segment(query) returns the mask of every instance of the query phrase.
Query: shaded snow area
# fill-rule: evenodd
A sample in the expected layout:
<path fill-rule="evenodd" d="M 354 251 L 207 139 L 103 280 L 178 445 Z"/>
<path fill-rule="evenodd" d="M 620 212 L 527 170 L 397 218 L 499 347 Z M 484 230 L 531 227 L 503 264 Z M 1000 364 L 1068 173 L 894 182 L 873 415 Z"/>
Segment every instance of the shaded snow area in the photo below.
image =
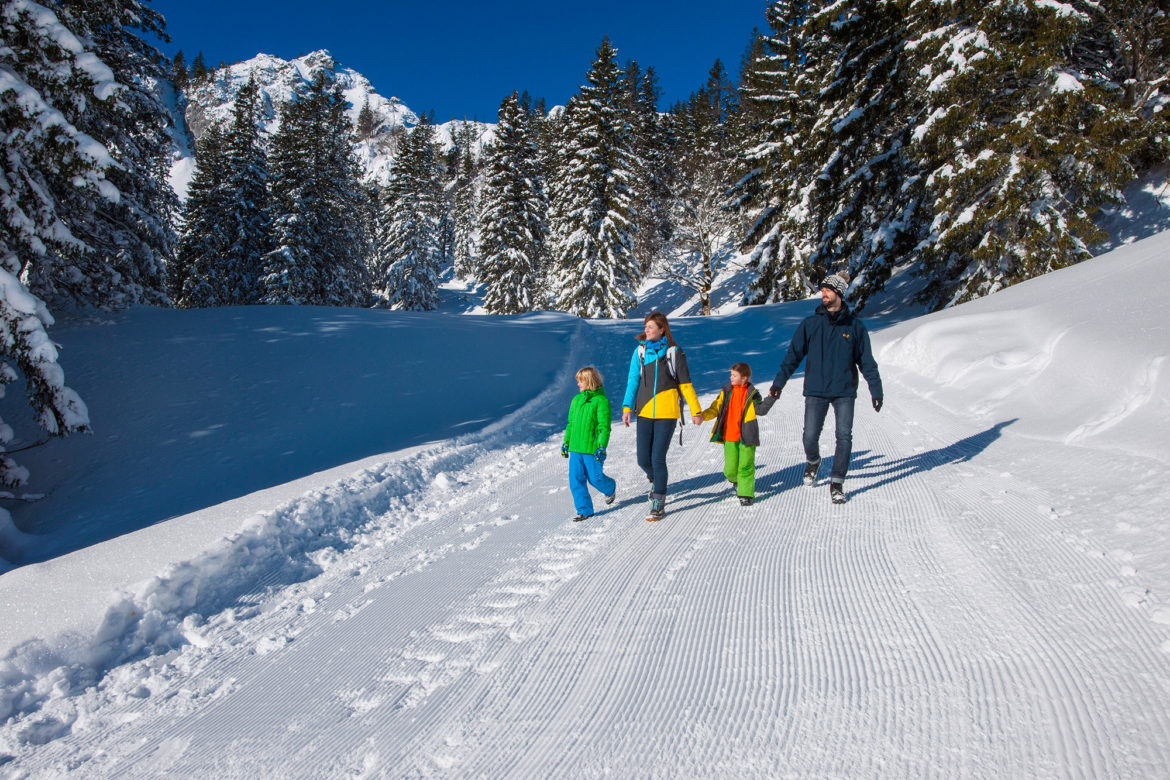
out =
<path fill-rule="evenodd" d="M 846 504 L 832 505 L 826 482 L 802 486 L 800 375 L 761 424 L 756 504 L 741 508 L 721 474 L 722 450 L 689 424 L 671 448 L 667 518 L 646 523 L 646 479 L 636 465 L 634 429 L 615 423 L 605 470 L 618 480 L 617 503 L 576 524 L 559 446 L 576 367 L 597 364 L 618 407 L 638 321 L 585 322 L 554 314 L 504 318 L 276 308 L 130 312 L 107 323 L 57 327 L 68 381 L 88 403 L 96 432 L 25 454 L 44 500 L 16 508 L 4 544 L 22 565 L 0 576 L 4 631 L 0 662 L 0 777 L 159 777 L 643 776 L 664 777 L 1158 777 L 1170 766 L 1170 404 L 1165 311 L 1170 234 L 1163 234 L 944 313 L 872 326 L 887 397 L 879 415 L 861 390 Z M 810 301 L 672 321 L 704 403 L 712 401 L 733 361 L 747 360 L 766 389 L 795 326 L 815 305 Z M 831 420 L 821 446 L 831 453 Z"/>

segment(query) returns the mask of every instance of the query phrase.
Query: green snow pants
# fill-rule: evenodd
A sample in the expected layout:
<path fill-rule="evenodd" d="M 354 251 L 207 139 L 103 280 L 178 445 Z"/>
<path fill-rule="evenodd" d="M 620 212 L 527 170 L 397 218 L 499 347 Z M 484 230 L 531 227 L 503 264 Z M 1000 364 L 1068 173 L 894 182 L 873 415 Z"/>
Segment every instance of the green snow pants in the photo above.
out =
<path fill-rule="evenodd" d="M 755 470 L 755 446 L 745 446 L 739 441 L 724 441 L 724 474 L 726 478 L 737 486 L 737 496 L 754 498 Z"/>

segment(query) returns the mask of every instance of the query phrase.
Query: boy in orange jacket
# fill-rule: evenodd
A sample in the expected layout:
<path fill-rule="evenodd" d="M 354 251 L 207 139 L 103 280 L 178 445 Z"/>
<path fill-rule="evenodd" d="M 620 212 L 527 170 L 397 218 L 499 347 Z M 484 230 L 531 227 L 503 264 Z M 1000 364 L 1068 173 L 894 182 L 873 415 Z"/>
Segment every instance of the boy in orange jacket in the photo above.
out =
<path fill-rule="evenodd" d="M 716 419 L 710 441 L 724 443 L 724 476 L 734 485 L 741 505 L 748 506 L 753 503 L 755 476 L 755 452 L 760 443 L 759 427 L 757 417 L 765 415 L 774 403 L 772 398 L 764 399 L 750 381 L 751 369 L 747 363 L 734 363 L 730 370 L 730 383 L 722 388 L 718 397 L 702 414 L 704 420 Z"/>

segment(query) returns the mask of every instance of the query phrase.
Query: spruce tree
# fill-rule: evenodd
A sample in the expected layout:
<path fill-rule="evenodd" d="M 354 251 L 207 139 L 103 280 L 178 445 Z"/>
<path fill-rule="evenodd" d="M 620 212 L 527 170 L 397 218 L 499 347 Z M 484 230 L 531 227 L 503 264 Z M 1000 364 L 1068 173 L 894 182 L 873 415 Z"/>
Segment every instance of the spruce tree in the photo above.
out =
<path fill-rule="evenodd" d="M 916 47 L 913 71 L 918 74 L 918 90 L 926 102 L 923 119 L 913 130 L 914 152 L 923 171 L 917 190 L 935 214 L 921 251 L 927 284 L 920 298 L 935 309 L 994 292 L 1002 287 L 1090 257 L 1090 246 L 1104 236 L 1090 219 L 1099 206 L 1120 199 L 1120 187 L 1134 175 L 1126 155 L 1133 147 L 1111 105 L 1109 90 L 1072 71 L 1067 56 L 1089 27 L 1092 18 L 1049 5 L 996 2 L 982 4 L 952 3 L 943 8 L 924 2 L 914 6 L 931 33 Z M 980 111 L 969 110 L 977 99 Z"/>
<path fill-rule="evenodd" d="M 223 283 L 225 275 L 222 267 L 230 242 L 224 218 L 228 211 L 230 194 L 225 184 L 231 177 L 226 147 L 226 135 L 220 127 L 213 125 L 206 130 L 196 145 L 196 168 L 189 186 L 183 214 L 184 230 L 177 245 L 175 262 L 168 268 L 170 295 L 175 304 L 182 307 L 214 307 L 228 304 Z"/>
<path fill-rule="evenodd" d="M 271 250 L 273 241 L 269 197 L 270 173 L 265 139 L 262 133 L 263 117 L 259 89 L 254 80 L 250 78 L 237 94 L 233 108 L 233 121 L 226 138 L 227 178 L 226 212 L 222 223 L 229 242 L 223 259 L 222 270 L 226 303 L 233 305 L 261 303 L 264 291 L 261 282 L 264 256 Z M 363 201 L 364 195 L 347 192 L 344 200 Z M 343 181 L 344 187 L 353 187 L 353 181 Z M 343 157 L 342 150 L 336 150 Z"/>
<path fill-rule="evenodd" d="M 171 80 L 177 90 L 181 92 L 186 89 L 190 81 L 190 74 L 188 70 L 183 52 L 180 50 L 176 54 L 172 61 L 170 73 Z"/>
<path fill-rule="evenodd" d="M 275 248 L 263 257 L 262 301 L 271 304 L 354 306 L 365 304 L 369 287 L 366 265 L 366 197 L 351 143 L 352 128 L 346 115 L 346 104 L 338 87 L 329 87 L 321 73 L 305 93 L 282 108 L 280 127 L 273 138 L 270 162 L 272 180 L 271 197 Z"/>
<path fill-rule="evenodd" d="M 531 116 L 520 104 L 518 93 L 514 92 L 500 105 L 495 142 L 488 154 L 486 179 L 482 193 L 482 212 L 480 218 L 482 234 L 482 255 L 480 263 L 480 280 L 486 284 L 484 299 L 485 310 L 494 314 L 510 314 L 531 311 L 542 303 L 537 297 L 544 263 L 547 223 L 547 204 L 537 162 L 537 149 L 530 131 Z"/>
<path fill-rule="evenodd" d="M 659 115 L 658 104 L 661 92 L 654 69 L 648 68 L 642 71 L 635 61 L 626 70 L 626 83 L 633 162 L 637 167 L 632 189 L 636 222 L 633 243 L 633 254 L 641 275 L 647 275 L 656 261 L 662 257 L 672 232 L 670 220 L 670 185 L 673 174 L 669 133 Z"/>
<path fill-rule="evenodd" d="M 632 150 L 621 71 L 616 62 L 616 51 L 607 36 L 599 47 L 584 84 L 566 112 L 563 164 L 555 182 L 561 190 L 551 214 L 559 223 L 553 230 L 559 242 L 555 249 L 559 274 L 557 289 L 558 307 L 581 317 L 623 317 L 637 302 L 635 291 L 641 278 L 632 250 L 635 225 L 631 184 L 638 167 Z"/>
<path fill-rule="evenodd" d="M 438 176 L 438 154 L 433 141 L 433 128 L 425 115 L 401 143 L 394 165 L 394 176 L 387 189 L 373 271 L 374 293 L 383 305 L 414 311 L 427 311 L 437 309 L 440 266 L 438 232 L 442 197 Z"/>
<path fill-rule="evenodd" d="M 120 195 L 107 176 L 114 163 L 106 148 L 77 128 L 78 113 L 88 102 L 109 99 L 118 90 L 114 75 L 52 13 L 27 3 L 0 0 L 0 99 L 0 136 L 5 154 L 0 159 L 0 397 L 11 403 L 2 391 L 14 381 L 24 378 L 26 395 L 39 427 L 52 437 L 89 430 L 88 411 L 79 396 L 65 385 L 57 350 L 46 331 L 54 322 L 45 303 L 29 290 L 26 281 L 40 265 L 65 265 L 89 251 L 83 239 L 72 233 L 74 198 L 113 201 Z M 0 484 L 10 489 L 25 484 L 30 474 L 12 458 L 8 449 L 17 433 L 0 419 Z"/>
<path fill-rule="evenodd" d="M 711 294 L 716 276 L 725 266 L 731 255 L 731 232 L 733 221 L 727 194 L 730 184 L 731 167 L 724 147 L 726 123 L 714 109 L 712 99 L 718 95 L 704 88 L 690 98 L 686 107 L 674 113 L 676 131 L 679 136 L 674 156 L 676 169 L 670 213 L 673 232 L 669 259 L 663 262 L 660 273 L 693 289 L 699 296 L 704 316 L 711 313 Z"/>
<path fill-rule="evenodd" d="M 473 146 L 478 139 L 476 130 L 470 122 L 461 122 L 454 135 L 452 168 L 454 175 L 451 190 L 451 214 L 452 240 L 451 257 L 454 275 L 458 278 L 468 280 L 477 276 L 477 247 L 479 188 L 477 184 L 478 171 Z"/>
<path fill-rule="evenodd" d="M 200 82 L 207 80 L 209 75 L 202 50 L 199 51 L 191 67 L 190 76 L 193 81 Z"/>
<path fill-rule="evenodd" d="M 373 136 L 375 129 L 375 119 L 367 97 L 364 102 L 358 116 L 355 131 L 355 136 L 359 141 L 368 139 Z"/>
<path fill-rule="evenodd" d="M 1076 0 L 1070 4 L 1088 21 L 1080 29 L 1070 55 L 1070 70 L 1083 75 L 1085 81 L 1106 91 L 1104 103 L 1124 129 L 1123 134 L 1129 145 L 1128 156 L 1137 176 L 1145 175 L 1152 169 L 1163 167 L 1170 158 L 1170 114 L 1164 108 L 1170 98 L 1170 83 L 1165 75 L 1170 72 L 1170 12 L 1164 0 L 1114 0 L 1108 3 Z M 1110 144 L 1112 139 L 1100 138 L 1099 145 Z"/>
<path fill-rule="evenodd" d="M 171 157 L 170 116 L 153 85 L 166 77 L 164 56 L 142 36 L 165 38 L 163 16 L 139 0 L 109 0 L 99 3 L 63 3 L 56 6 L 61 21 L 108 68 L 119 85 L 106 93 L 110 99 L 87 100 L 75 121 L 75 126 L 106 147 L 114 162 L 107 174 L 120 193 L 116 201 L 96 199 L 74 202 L 71 229 L 90 249 L 76 266 L 43 266 L 29 278 L 32 288 L 54 305 L 116 308 L 140 303 L 166 304 L 166 264 L 172 259 L 175 237 L 172 223 L 179 203 L 168 182 Z"/>
<path fill-rule="evenodd" d="M 835 53 L 810 30 L 809 16 L 818 6 L 804 0 L 774 0 L 766 11 L 770 32 L 752 40 L 742 71 L 736 133 L 740 171 L 732 191 L 732 202 L 745 229 L 739 242 L 741 250 L 748 254 L 756 278 L 745 293 L 744 303 L 753 304 L 804 299 L 811 291 L 812 279 L 806 258 L 812 253 L 816 232 L 806 203 L 799 203 L 800 184 L 815 179 L 816 167 L 808 155 L 800 155 L 816 121 L 820 86 L 817 76 L 835 62 Z"/>
<path fill-rule="evenodd" d="M 907 151 L 912 123 L 922 108 L 904 63 L 904 48 L 916 31 L 913 14 L 907 14 L 902 0 L 861 0 L 844 11 L 831 5 L 811 15 L 808 22 L 824 55 L 814 57 L 819 112 L 796 156 L 797 170 L 807 174 L 797 195 L 797 207 L 804 215 L 805 229 L 811 228 L 812 248 L 806 260 L 814 280 L 838 270 L 847 270 L 853 279 L 850 295 L 851 306 L 860 310 L 869 296 L 883 288 L 894 268 L 916 245 L 928 216 L 923 213 L 921 200 L 906 185 L 917 176 L 916 164 Z"/>
<path fill-rule="evenodd" d="M 176 261 L 169 270 L 172 299 L 182 307 L 203 307 L 259 303 L 263 292 L 260 285 L 263 257 L 269 250 L 271 242 L 267 191 L 268 177 L 266 156 L 260 129 L 261 118 L 258 86 L 250 78 L 236 96 L 232 126 L 226 132 L 215 126 L 208 129 L 197 145 L 197 167 L 189 189 L 184 212 L 184 231 L 177 248 Z"/>

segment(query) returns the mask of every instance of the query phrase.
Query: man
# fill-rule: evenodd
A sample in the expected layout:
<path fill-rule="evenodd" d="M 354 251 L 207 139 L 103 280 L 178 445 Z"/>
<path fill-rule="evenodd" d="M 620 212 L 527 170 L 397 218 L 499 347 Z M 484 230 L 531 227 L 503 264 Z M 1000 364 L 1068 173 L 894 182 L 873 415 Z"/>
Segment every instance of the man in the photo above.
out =
<path fill-rule="evenodd" d="M 771 398 L 778 398 L 784 386 L 806 356 L 808 360 L 804 383 L 805 411 L 803 442 L 807 459 L 804 480 L 806 485 L 815 485 L 820 464 L 819 440 L 830 405 L 834 409 L 836 445 L 830 480 L 830 493 L 833 503 L 845 503 L 843 485 L 851 456 L 853 415 L 858 385 L 858 366 L 865 376 L 875 412 L 882 408 L 883 391 L 878 367 L 873 357 L 868 332 L 862 321 L 852 315 L 844 300 L 848 288 L 849 274 L 842 272 L 826 277 L 820 284 L 822 304 L 797 327 L 781 367 L 769 391 Z"/>

